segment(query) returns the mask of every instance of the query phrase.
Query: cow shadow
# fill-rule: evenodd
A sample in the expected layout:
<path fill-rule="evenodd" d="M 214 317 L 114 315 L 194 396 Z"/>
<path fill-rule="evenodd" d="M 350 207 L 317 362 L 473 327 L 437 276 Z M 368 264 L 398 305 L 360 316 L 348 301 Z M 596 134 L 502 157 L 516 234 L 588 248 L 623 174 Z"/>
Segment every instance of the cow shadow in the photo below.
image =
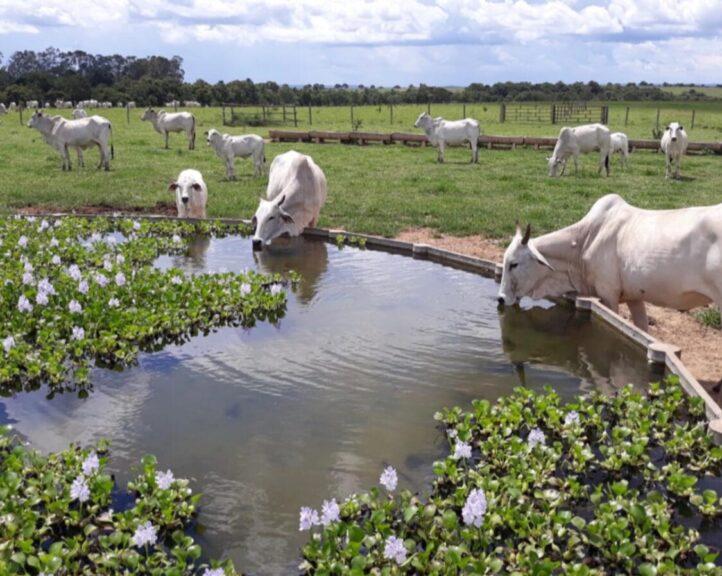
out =
<path fill-rule="evenodd" d="M 328 267 L 328 255 L 327 244 L 320 240 L 313 240 L 300 237 L 292 238 L 282 238 L 274 239 L 273 244 L 259 252 L 254 252 L 253 257 L 260 271 L 265 273 L 286 275 L 293 270 L 301 276 L 294 291 L 298 301 L 304 305 L 310 304 L 316 295 L 320 281 Z"/>

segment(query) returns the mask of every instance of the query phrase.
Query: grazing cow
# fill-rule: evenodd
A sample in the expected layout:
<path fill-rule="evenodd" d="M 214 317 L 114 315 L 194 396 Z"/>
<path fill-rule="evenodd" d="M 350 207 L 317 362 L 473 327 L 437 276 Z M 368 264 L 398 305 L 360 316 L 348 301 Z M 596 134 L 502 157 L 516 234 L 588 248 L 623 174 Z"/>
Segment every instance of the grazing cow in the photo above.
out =
<path fill-rule="evenodd" d="M 164 136 L 165 142 L 165 149 L 169 148 L 168 142 L 169 132 L 185 132 L 188 139 L 188 146 L 190 151 L 195 148 L 195 138 L 196 134 L 195 130 L 196 124 L 196 120 L 194 115 L 188 112 L 167 113 L 163 110 L 159 111 L 147 108 L 140 119 L 143 121 L 150 121 L 156 131 Z"/>
<path fill-rule="evenodd" d="M 93 146 L 98 146 L 100 153 L 100 161 L 98 168 L 104 167 L 106 171 L 110 169 L 110 161 L 114 153 L 112 142 L 112 127 L 110 121 L 100 116 L 93 116 L 81 119 L 68 120 L 59 116 L 48 117 L 41 111 L 37 111 L 28 122 L 29 127 L 38 129 L 44 136 L 46 142 L 57 149 L 63 159 L 62 170 L 71 170 L 71 164 L 69 154 L 69 148 L 86 149 Z M 82 157 L 78 160 L 82 165 Z"/>
<path fill-rule="evenodd" d="M 585 296 L 599 297 L 605 305 L 617 312 L 620 302 L 628 305 L 633 322 L 644 331 L 648 325 L 645 302 L 684 311 L 713 302 L 722 308 L 722 205 L 666 210 L 644 210 L 628 205 L 619 195 L 611 194 L 600 198 L 583 219 L 564 229 L 531 239 L 529 226 L 524 234 L 518 229 L 504 256 L 502 280 L 498 296 L 499 304 L 515 304 L 525 295 L 533 298 L 556 297 L 572 292 Z"/>
<path fill-rule="evenodd" d="M 201 107 L 201 105 L 199 102 L 195 101 L 185 101 L 185 106 L 188 107 Z"/>
<path fill-rule="evenodd" d="M 0 115 L 3 115 L 7 113 L 7 111 L 6 107 L 4 103 L 0 103 Z"/>
<path fill-rule="evenodd" d="M 252 156 L 254 167 L 254 175 L 259 176 L 263 171 L 265 162 L 264 145 L 263 138 L 257 135 L 252 134 L 235 136 L 227 134 L 222 134 L 214 129 L 210 129 L 206 134 L 208 143 L 215 151 L 218 156 L 225 162 L 226 168 L 226 172 L 228 179 L 235 179 L 234 161 L 236 157 L 246 158 Z"/>
<path fill-rule="evenodd" d="M 675 122 L 668 125 L 661 139 L 661 148 L 665 155 L 665 178 L 670 178 L 670 169 L 674 166 L 673 178 L 680 178 L 681 158 L 686 152 L 688 144 L 688 137 L 684 128 L 679 124 Z"/>
<path fill-rule="evenodd" d="M 289 151 L 276 157 L 271 164 L 266 199 L 261 198 L 258 208 L 252 220 L 254 229 L 253 248 L 257 250 L 271 244 L 272 240 L 282 235 L 298 236 L 307 227 L 314 227 L 318 220 L 320 211 L 326 200 L 327 188 L 325 175 L 311 157 L 294 151 Z"/>
<path fill-rule="evenodd" d="M 172 182 L 169 187 L 169 191 L 174 192 L 176 197 L 176 204 L 178 217 L 185 218 L 206 218 L 206 208 L 208 193 L 206 185 L 200 172 L 193 169 L 186 169 L 181 172 L 176 181 Z"/>
<path fill-rule="evenodd" d="M 611 154 L 618 152 L 620 153 L 620 157 L 622 168 L 626 167 L 629 154 L 629 149 L 628 138 L 626 134 L 619 132 L 611 133 Z"/>
<path fill-rule="evenodd" d="M 607 177 L 610 171 L 609 160 L 611 153 L 611 135 L 609 129 L 601 124 L 589 124 L 578 126 L 573 128 L 567 127 L 562 128 L 555 146 L 552 156 L 548 158 L 549 176 L 554 177 L 564 174 L 568 158 L 573 157 L 575 172 L 575 176 L 578 172 L 578 159 L 580 154 L 599 150 L 600 154 L 599 167 L 599 173 L 605 168 Z M 561 173 L 558 172 L 561 166 Z"/>
<path fill-rule="evenodd" d="M 76 119 L 86 118 L 87 116 L 87 112 L 82 108 L 77 108 L 73 110 L 72 115 L 73 118 Z"/>
<path fill-rule="evenodd" d="M 28 100 L 30 101 L 26 101 L 26 106 L 24 106 L 28 109 L 35 109 L 39 108 L 39 104 L 37 100 Z"/>
<path fill-rule="evenodd" d="M 478 163 L 478 142 L 480 130 L 477 120 L 468 118 L 456 121 L 447 121 L 440 117 L 433 118 L 424 111 L 417 119 L 414 126 L 423 129 L 432 145 L 438 147 L 438 162 L 443 163 L 446 144 L 456 145 L 469 142 L 472 153 L 471 163 Z"/>

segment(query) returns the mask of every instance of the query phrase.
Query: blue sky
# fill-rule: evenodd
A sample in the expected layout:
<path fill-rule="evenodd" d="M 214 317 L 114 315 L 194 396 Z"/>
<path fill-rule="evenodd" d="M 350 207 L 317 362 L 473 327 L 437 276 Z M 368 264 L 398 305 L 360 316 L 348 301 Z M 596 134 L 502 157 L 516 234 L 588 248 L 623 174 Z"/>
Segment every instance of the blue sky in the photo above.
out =
<path fill-rule="evenodd" d="M 226 80 L 245 78 L 301 84 L 314 82 L 387 85 L 406 84 L 465 85 L 471 82 L 521 81 L 629 81 L 722 83 L 722 0 L 342 0 L 179 0 L 42 0 L 37 3 L 14 0 L 0 0 L 0 50 L 7 56 L 17 49 L 42 49 L 48 46 L 102 53 L 182 55 L 187 79 Z"/>

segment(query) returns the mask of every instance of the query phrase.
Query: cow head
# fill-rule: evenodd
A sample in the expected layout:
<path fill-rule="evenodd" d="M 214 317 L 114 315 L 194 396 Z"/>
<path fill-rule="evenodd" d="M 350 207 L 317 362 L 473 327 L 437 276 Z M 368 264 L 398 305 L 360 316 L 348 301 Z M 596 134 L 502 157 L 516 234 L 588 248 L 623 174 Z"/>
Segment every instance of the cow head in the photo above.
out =
<path fill-rule="evenodd" d="M 261 249 L 264 245 L 268 246 L 276 238 L 287 232 L 291 232 L 294 228 L 295 222 L 292 216 L 284 208 L 284 204 L 286 200 L 286 194 L 282 195 L 270 201 L 261 198 L 258 208 L 252 220 L 252 224 L 254 232 L 253 241 L 253 245 L 254 249 Z"/>
<path fill-rule="evenodd" d="M 150 121 L 152 122 L 157 118 L 158 114 L 153 108 L 147 108 L 143 113 L 141 117 L 141 121 Z"/>
<path fill-rule="evenodd" d="M 544 256 L 538 251 L 531 239 L 531 228 L 529 224 L 523 234 L 517 224 L 516 233 L 505 253 L 503 263 L 503 269 L 500 287 L 498 294 L 499 305 L 516 305 L 523 296 L 534 296 L 535 290 L 554 269 Z"/>
<path fill-rule="evenodd" d="M 218 131 L 214 129 L 210 129 L 210 130 L 205 132 L 206 139 L 208 145 L 213 146 L 216 141 L 222 139 L 222 135 Z"/>
<path fill-rule="evenodd" d="M 187 206 L 196 196 L 200 194 L 203 188 L 201 184 L 197 182 L 186 182 L 183 184 L 179 184 L 176 180 L 170 183 L 168 190 L 171 192 L 175 193 L 176 197 L 177 205 Z"/>
<path fill-rule="evenodd" d="M 562 158 L 555 155 L 550 156 L 552 157 L 547 157 L 548 167 L 550 177 L 557 177 L 560 173 L 560 169 L 562 169 L 564 165 L 564 161 Z"/>
<path fill-rule="evenodd" d="M 673 122 L 668 125 L 666 129 L 669 134 L 670 134 L 670 138 L 672 142 L 676 142 L 679 138 L 681 139 L 685 134 L 683 126 L 676 122 Z"/>
<path fill-rule="evenodd" d="M 416 128 L 420 128 L 427 129 L 433 124 L 433 120 L 427 112 L 422 112 L 418 117 L 414 125 Z"/>

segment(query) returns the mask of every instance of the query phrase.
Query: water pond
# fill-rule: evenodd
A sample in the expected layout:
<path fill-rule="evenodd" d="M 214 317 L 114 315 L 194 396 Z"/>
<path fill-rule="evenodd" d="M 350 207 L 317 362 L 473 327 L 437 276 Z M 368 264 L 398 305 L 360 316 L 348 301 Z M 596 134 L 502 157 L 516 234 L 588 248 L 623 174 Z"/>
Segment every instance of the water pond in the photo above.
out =
<path fill-rule="evenodd" d="M 468 272 L 384 252 L 337 246 L 310 239 L 289 240 L 261 253 L 253 253 L 248 238 L 230 237 L 222 239 L 197 238 L 186 256 L 158 258 L 157 267 L 179 267 L 187 272 L 254 269 L 266 272 L 299 271 L 301 279 L 289 295 L 287 314 L 277 325 L 261 324 L 252 329 L 228 328 L 140 357 L 138 365 L 121 372 L 96 369 L 92 378 L 94 388 L 87 398 L 65 393 L 48 400 L 42 390 L 0 400 L 0 421 L 9 422 L 41 451 L 61 450 L 71 441 L 91 443 L 105 437 L 111 441 L 114 468 L 134 466 L 145 453 L 157 455 L 160 469 L 172 468 L 176 476 L 191 478 L 193 488 L 204 493 L 197 532 L 206 554 L 231 557 L 239 570 L 260 574 L 291 573 L 299 561 L 299 547 L 308 535 L 298 532 L 298 510 L 301 505 L 318 506 L 324 498 L 341 498 L 374 485 L 385 464 L 398 468 L 401 486 L 421 491 L 431 478 L 431 463 L 444 454 L 444 439 L 434 426 L 433 413 L 444 406 L 467 405 L 474 398 L 496 399 L 521 383 L 535 389 L 551 384 L 563 397 L 594 388 L 612 390 L 628 382 L 645 383 L 650 377 L 643 352 L 604 326 L 559 306 L 497 312 L 495 281 Z"/>

